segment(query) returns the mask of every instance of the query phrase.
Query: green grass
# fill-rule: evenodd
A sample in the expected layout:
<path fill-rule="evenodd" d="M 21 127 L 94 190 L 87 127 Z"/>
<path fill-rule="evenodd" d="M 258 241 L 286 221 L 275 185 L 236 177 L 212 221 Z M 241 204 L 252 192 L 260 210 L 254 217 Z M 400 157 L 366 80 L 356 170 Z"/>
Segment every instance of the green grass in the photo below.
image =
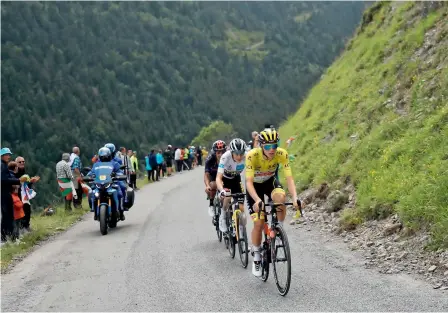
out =
<path fill-rule="evenodd" d="M 30 224 L 33 231 L 24 235 L 19 244 L 12 243 L 8 243 L 1 247 L 1 270 L 4 271 L 15 257 L 19 257 L 25 254 L 38 243 L 50 237 L 67 229 L 81 219 L 82 216 L 89 212 L 88 204 L 84 198 L 83 202 L 85 209 L 75 209 L 71 212 L 65 212 L 65 208 L 60 206 L 55 208 L 56 213 L 51 216 L 32 215 Z M 137 180 L 137 187 L 141 188 L 149 183 L 146 177 L 144 177 Z"/>
<path fill-rule="evenodd" d="M 289 118 L 279 131 L 283 138 L 298 135 L 289 151 L 297 156 L 293 167 L 299 191 L 326 181 L 335 185 L 349 176 L 357 191 L 357 208 L 343 213 L 343 220 L 349 225 L 356 225 L 367 219 L 384 217 L 389 212 L 397 212 L 409 228 L 429 230 L 432 234 L 434 247 L 448 247 L 448 61 L 446 57 L 448 25 L 447 20 L 448 5 L 444 5 L 436 11 L 424 16 L 420 13 L 421 3 L 394 3 L 381 3 L 373 19 L 350 43 L 345 53 L 330 67 L 322 80 L 313 88 L 297 113 Z M 430 58 L 421 58 L 416 53 L 425 42 L 425 33 L 434 27 L 439 33 Z M 398 8 L 394 11 L 389 11 L 392 5 Z"/>

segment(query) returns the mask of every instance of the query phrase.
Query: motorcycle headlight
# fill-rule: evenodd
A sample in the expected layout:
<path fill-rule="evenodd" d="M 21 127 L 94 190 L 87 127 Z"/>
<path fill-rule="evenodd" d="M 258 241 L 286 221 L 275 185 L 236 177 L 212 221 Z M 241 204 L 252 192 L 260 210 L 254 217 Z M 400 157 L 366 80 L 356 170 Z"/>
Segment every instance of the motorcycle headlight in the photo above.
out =
<path fill-rule="evenodd" d="M 105 187 L 103 188 L 108 189 L 111 185 L 111 183 L 109 183 L 103 186 Z"/>
<path fill-rule="evenodd" d="M 95 192 L 95 194 L 94 194 L 96 198 L 99 198 L 99 192 Z"/>
<path fill-rule="evenodd" d="M 100 189 L 101 187 L 102 189 L 102 185 L 100 184 L 95 184 L 96 188 Z"/>

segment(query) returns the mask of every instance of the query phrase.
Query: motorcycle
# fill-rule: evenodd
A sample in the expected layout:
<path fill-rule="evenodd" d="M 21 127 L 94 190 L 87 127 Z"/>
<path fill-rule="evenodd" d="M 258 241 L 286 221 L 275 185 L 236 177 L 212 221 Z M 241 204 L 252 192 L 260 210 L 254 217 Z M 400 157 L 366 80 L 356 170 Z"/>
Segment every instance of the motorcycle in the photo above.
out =
<path fill-rule="evenodd" d="M 95 219 L 99 221 L 100 225 L 100 231 L 102 235 L 107 235 L 108 231 L 108 228 L 115 228 L 120 218 L 120 213 L 118 209 L 120 203 L 114 203 L 114 193 L 117 193 L 119 188 L 118 181 L 126 181 L 127 177 L 126 175 L 116 175 L 113 172 L 113 166 L 111 162 L 103 162 L 101 165 L 95 168 L 91 176 L 83 176 L 83 181 L 87 183 L 91 183 L 92 192 L 89 196 L 89 205 L 92 211 L 95 212 Z M 128 187 L 127 190 L 127 195 L 123 195 L 129 200 L 123 203 L 123 208 L 129 209 L 133 204 L 133 190 Z M 91 169 L 85 167 L 82 172 L 85 173 Z"/>

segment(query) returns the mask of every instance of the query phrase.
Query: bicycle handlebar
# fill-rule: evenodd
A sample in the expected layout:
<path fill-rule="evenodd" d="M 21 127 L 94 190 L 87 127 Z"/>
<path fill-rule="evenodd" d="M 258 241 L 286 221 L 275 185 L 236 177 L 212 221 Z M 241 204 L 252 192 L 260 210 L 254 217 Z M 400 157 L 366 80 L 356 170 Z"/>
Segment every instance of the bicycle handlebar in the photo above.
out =
<path fill-rule="evenodd" d="M 270 202 L 266 202 L 262 201 L 258 203 L 259 210 L 263 209 L 262 208 L 262 203 L 265 207 L 268 206 L 269 206 L 273 208 L 278 206 L 285 205 L 294 205 L 294 203 L 292 202 L 278 203 Z M 297 204 L 300 211 L 300 213 L 302 217 L 304 216 L 303 214 L 301 202 L 300 200 L 297 200 Z M 260 211 L 258 212 L 260 215 Z"/>
<path fill-rule="evenodd" d="M 235 193 L 233 194 L 227 195 L 224 197 L 233 197 L 244 196 L 247 194 L 243 193 Z"/>

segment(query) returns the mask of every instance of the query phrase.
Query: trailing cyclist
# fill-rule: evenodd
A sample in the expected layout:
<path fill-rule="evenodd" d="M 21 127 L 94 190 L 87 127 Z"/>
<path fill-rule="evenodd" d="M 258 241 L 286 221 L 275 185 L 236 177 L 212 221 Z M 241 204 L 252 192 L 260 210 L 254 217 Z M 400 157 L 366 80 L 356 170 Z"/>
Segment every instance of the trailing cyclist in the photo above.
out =
<path fill-rule="evenodd" d="M 223 232 L 227 232 L 227 227 L 225 217 L 225 212 L 228 208 L 231 199 L 225 196 L 229 194 L 229 189 L 232 194 L 237 193 L 243 193 L 241 178 L 240 174 L 244 170 L 245 164 L 246 143 L 242 139 L 236 138 L 229 143 L 230 150 L 224 153 L 219 161 L 217 177 L 216 178 L 216 184 L 223 202 L 219 223 L 220 230 Z M 238 198 L 239 207 L 242 212 L 244 211 L 244 195 Z"/>
<path fill-rule="evenodd" d="M 221 157 L 226 149 L 226 144 L 223 140 L 218 140 L 213 143 L 212 148 L 212 153 L 209 154 L 205 162 L 205 170 L 204 175 L 205 191 L 209 198 L 209 208 L 208 212 L 211 217 L 215 216 L 214 215 L 213 201 L 216 193 L 216 178 L 218 167 L 219 162 Z"/>
<path fill-rule="evenodd" d="M 261 263 L 260 248 L 265 217 L 262 211 L 258 219 L 259 205 L 263 204 L 264 195 L 268 196 L 270 201 L 277 203 L 285 203 L 286 194 L 282 186 L 276 177 L 276 171 L 280 163 L 283 167 L 284 173 L 287 183 L 289 192 L 293 198 L 293 203 L 297 203 L 298 199 L 286 149 L 278 148 L 279 137 L 276 130 L 268 128 L 261 131 L 258 135 L 258 139 L 260 147 L 253 149 L 246 154 L 246 188 L 247 200 L 249 211 L 254 222 L 254 226 L 252 232 L 252 241 L 254 256 L 254 261 L 252 271 L 253 275 L 258 277 L 262 275 L 260 264 Z M 279 207 L 277 217 L 282 226 L 286 215 L 286 208 L 284 205 Z"/>

